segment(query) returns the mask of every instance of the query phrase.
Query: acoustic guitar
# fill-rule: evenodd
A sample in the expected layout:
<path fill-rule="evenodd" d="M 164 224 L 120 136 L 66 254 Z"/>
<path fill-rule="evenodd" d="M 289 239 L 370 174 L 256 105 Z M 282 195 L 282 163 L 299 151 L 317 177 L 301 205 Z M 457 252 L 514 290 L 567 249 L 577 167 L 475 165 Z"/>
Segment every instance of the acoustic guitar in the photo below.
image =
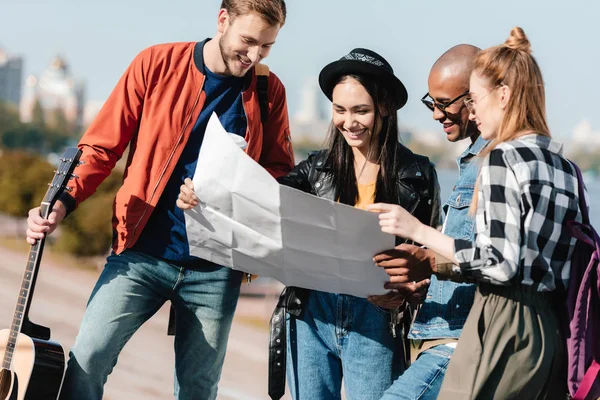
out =
<path fill-rule="evenodd" d="M 63 347 L 50 339 L 50 328 L 32 323 L 28 316 L 45 241 L 41 238 L 31 247 L 22 281 L 14 314 L 10 328 L 0 331 L 0 356 L 3 355 L 0 373 L 0 400 L 38 400 L 57 399 L 60 393 L 66 367 L 66 355 Z M 41 204 L 40 215 L 47 219 L 56 201 L 65 190 L 71 190 L 67 185 L 70 179 L 74 177 L 73 171 L 78 164 L 81 152 L 78 148 L 68 148 L 61 159 L 58 168 Z"/>

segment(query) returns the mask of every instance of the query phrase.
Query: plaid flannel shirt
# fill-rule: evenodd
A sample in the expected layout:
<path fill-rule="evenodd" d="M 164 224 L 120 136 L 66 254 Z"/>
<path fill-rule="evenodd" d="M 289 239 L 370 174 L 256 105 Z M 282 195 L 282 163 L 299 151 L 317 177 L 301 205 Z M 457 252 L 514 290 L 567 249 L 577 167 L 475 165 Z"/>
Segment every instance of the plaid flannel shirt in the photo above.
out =
<path fill-rule="evenodd" d="M 454 272 L 480 280 L 499 285 L 523 284 L 535 287 L 537 291 L 549 291 L 566 288 L 568 284 L 571 258 L 576 240 L 567 231 L 566 222 L 571 220 L 582 221 L 578 203 L 578 183 L 575 171 L 569 161 L 562 157 L 562 145 L 545 136 L 532 134 L 499 145 L 488 154 L 483 163 L 479 178 L 475 241 L 455 240 L 455 255 L 459 263 Z"/>

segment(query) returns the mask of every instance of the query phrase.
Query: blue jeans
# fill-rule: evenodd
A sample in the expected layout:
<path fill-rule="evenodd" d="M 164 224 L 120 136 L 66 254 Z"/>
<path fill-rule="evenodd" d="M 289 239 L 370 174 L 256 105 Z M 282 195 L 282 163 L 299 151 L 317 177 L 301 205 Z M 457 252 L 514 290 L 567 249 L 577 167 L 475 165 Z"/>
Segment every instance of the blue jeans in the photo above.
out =
<path fill-rule="evenodd" d="M 454 348 L 444 345 L 440 345 L 427 350 L 420 354 L 418 359 L 402 374 L 384 394 L 381 400 L 433 400 L 437 399 Z"/>
<path fill-rule="evenodd" d="M 77 338 L 71 352 L 62 392 L 61 399 L 98 400 L 102 398 L 104 385 L 117 362 L 119 354 L 124 346 L 141 325 L 156 313 L 167 300 L 171 301 L 177 312 L 177 332 L 175 338 L 175 395 L 177 399 L 215 399 L 234 311 L 236 307 L 241 283 L 241 273 L 225 267 L 210 266 L 200 270 L 185 269 L 156 258 L 126 249 L 121 255 L 110 255 L 89 300 Z"/>
<path fill-rule="evenodd" d="M 292 398 L 296 400 L 318 400 L 341 399 L 341 388 L 343 379 L 347 399 L 374 400 L 378 399 L 403 370 L 404 360 L 402 343 L 399 326 L 397 338 L 393 337 L 389 329 L 390 312 L 373 305 L 366 300 L 352 296 L 311 291 L 300 318 L 288 317 L 287 370 L 287 379 Z"/>

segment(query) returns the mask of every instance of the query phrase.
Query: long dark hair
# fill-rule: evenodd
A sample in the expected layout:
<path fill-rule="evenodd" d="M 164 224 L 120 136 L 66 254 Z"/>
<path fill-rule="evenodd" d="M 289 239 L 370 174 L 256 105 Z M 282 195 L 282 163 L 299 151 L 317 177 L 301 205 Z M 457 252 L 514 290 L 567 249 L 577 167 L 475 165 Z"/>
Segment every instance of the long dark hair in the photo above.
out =
<path fill-rule="evenodd" d="M 369 146 L 368 159 L 376 156 L 380 167 L 376 181 L 375 202 L 397 203 L 397 195 L 396 177 L 398 170 L 397 156 L 398 148 L 398 126 L 397 111 L 394 99 L 383 83 L 376 78 L 368 75 L 360 75 L 350 74 L 341 76 L 336 83 L 336 85 L 350 78 L 357 80 L 366 90 L 373 100 L 375 111 L 375 122 L 374 131 L 380 128 L 379 135 L 372 135 Z M 343 136 L 332 122 L 328 131 L 328 154 L 326 163 L 332 178 L 332 185 L 335 191 L 335 198 L 341 203 L 354 206 L 358 200 L 358 188 L 354 165 L 354 157 L 352 149 L 347 143 Z"/>

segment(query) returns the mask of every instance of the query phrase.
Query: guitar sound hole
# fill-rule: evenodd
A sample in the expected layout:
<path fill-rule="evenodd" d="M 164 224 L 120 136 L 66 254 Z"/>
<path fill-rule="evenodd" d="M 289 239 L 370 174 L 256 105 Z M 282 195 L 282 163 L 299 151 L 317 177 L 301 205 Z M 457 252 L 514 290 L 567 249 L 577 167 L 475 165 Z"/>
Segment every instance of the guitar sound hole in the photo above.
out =
<path fill-rule="evenodd" d="M 4 400 L 5 399 L 10 399 L 14 397 L 9 395 L 13 376 L 12 371 L 6 369 L 2 369 L 0 373 L 0 399 Z"/>

